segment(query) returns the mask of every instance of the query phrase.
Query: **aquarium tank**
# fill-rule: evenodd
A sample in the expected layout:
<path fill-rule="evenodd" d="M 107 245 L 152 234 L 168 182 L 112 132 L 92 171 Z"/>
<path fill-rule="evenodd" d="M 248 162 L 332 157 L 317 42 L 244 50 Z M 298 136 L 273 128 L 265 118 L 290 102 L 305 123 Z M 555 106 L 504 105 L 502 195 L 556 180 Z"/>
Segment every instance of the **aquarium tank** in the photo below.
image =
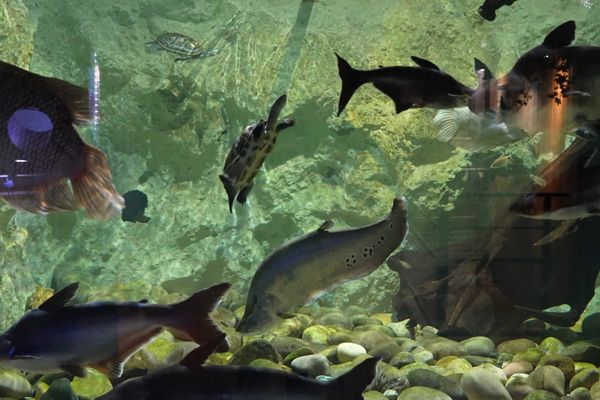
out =
<path fill-rule="evenodd" d="M 0 398 L 28 400 L 361 400 L 481 400 L 600 399 L 600 224 L 600 0 L 0 0 Z"/>

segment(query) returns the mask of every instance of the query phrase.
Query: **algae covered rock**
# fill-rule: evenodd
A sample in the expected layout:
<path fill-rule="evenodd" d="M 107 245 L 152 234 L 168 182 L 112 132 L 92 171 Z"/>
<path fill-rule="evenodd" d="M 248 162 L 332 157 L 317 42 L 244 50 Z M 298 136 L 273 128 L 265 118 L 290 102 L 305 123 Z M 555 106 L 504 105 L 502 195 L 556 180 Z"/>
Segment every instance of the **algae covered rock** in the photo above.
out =
<path fill-rule="evenodd" d="M 438 390 L 426 387 L 415 386 L 417 387 L 411 387 L 401 392 L 397 399 L 398 400 L 421 400 L 425 399 L 432 400 L 452 400 L 452 398 L 445 393 Z"/>
<path fill-rule="evenodd" d="M 40 398 L 40 400 L 79 400 L 77 396 L 71 387 L 71 384 L 69 380 L 65 378 L 61 378 L 54 380 Z M 36 399 L 38 395 L 36 392 Z"/>
<path fill-rule="evenodd" d="M 33 390 L 31 385 L 27 379 L 15 370 L 1 368 L 0 371 L 0 396 L 19 398 L 30 395 L 32 394 Z"/>
<path fill-rule="evenodd" d="M 503 385 L 494 375 L 494 374 L 480 367 L 476 367 L 464 373 L 461 380 L 461 387 L 465 394 L 469 400 L 511 400 L 510 395 Z"/>
<path fill-rule="evenodd" d="M 111 390 L 113 386 L 107 376 L 91 368 L 87 368 L 87 376 L 82 378 L 78 377 L 74 378 L 71 385 L 73 391 L 77 396 L 92 399 L 99 397 Z"/>
<path fill-rule="evenodd" d="M 265 359 L 277 363 L 281 363 L 281 356 L 276 351 L 271 342 L 261 339 L 256 339 L 242 346 L 232 357 L 230 361 L 230 365 L 248 365 L 253 361 L 257 359 Z"/>

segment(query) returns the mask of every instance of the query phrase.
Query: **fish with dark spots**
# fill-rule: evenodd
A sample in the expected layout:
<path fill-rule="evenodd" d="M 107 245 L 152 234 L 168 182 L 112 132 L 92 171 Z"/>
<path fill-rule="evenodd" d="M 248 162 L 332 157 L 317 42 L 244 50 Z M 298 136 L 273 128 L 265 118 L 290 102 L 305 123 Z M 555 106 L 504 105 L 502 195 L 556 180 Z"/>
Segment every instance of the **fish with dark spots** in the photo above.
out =
<path fill-rule="evenodd" d="M 279 132 L 294 125 L 295 121 L 291 119 L 278 120 L 279 116 L 287 101 L 287 95 L 282 95 L 275 101 L 270 110 L 267 120 L 261 120 L 247 127 L 241 134 L 232 147 L 226 159 L 223 172 L 219 177 L 227 193 L 230 213 L 232 212 L 233 204 L 236 200 L 241 204 L 245 204 L 248 196 L 254 184 L 254 180 L 266 158 L 273 149 Z"/>
<path fill-rule="evenodd" d="M 88 91 L 63 80 L 38 75 L 4 62 L 0 63 L 0 197 L 15 208 L 38 214 L 75 210 L 83 207 L 92 218 L 105 219 L 118 215 L 123 207 L 123 200 L 114 187 L 106 155 L 98 148 L 83 142 L 73 125 L 91 122 L 92 116 L 89 110 Z"/>
<path fill-rule="evenodd" d="M 489 21 L 494 21 L 496 18 L 496 11 L 504 6 L 509 6 L 515 3 L 518 0 L 485 0 L 483 4 L 479 7 L 478 11 L 481 17 Z"/>
<path fill-rule="evenodd" d="M 270 369 L 247 366 L 201 366 L 218 345 L 220 341 L 216 340 L 194 350 L 186 356 L 181 363 L 149 374 L 145 376 L 131 379 L 119 385 L 108 393 L 98 398 L 98 400 L 163 400 L 167 399 L 190 400 L 356 400 L 362 400 L 362 393 L 375 377 L 378 358 L 367 358 L 341 377 L 325 382 L 306 378 L 293 373 Z"/>
<path fill-rule="evenodd" d="M 236 329 L 243 333 L 251 333 L 263 331 L 283 317 L 290 314 L 298 307 L 309 303 L 343 283 L 363 277 L 373 272 L 400 246 L 408 230 L 406 201 L 403 197 L 395 199 L 390 213 L 382 220 L 373 224 L 359 228 L 337 231 L 329 231 L 333 223 L 327 220 L 317 230 L 295 239 L 283 245 L 266 258 L 258 268 L 251 282 L 247 298 L 245 312 Z"/>
<path fill-rule="evenodd" d="M 379 90 L 394 101 L 396 114 L 411 108 L 429 107 L 442 109 L 463 106 L 467 104 L 468 99 L 473 93 L 473 89 L 469 88 L 458 81 L 431 62 L 417 57 L 410 57 L 419 67 L 400 66 L 384 67 L 374 70 L 356 70 L 345 60 L 337 54 L 338 70 L 342 85 L 338 108 L 338 116 L 343 111 L 357 89 L 364 84 L 371 83 Z"/>
<path fill-rule="evenodd" d="M 147 195 L 143 192 L 138 190 L 133 190 L 124 194 L 123 196 L 125 203 L 125 207 L 122 211 L 122 220 L 125 222 L 141 223 L 145 223 L 149 222 L 150 218 L 145 215 L 145 210 L 148 205 L 148 199 Z"/>
<path fill-rule="evenodd" d="M 545 38 L 543 43 L 522 55 L 507 74 L 500 78 L 496 78 L 489 68 L 479 60 L 475 59 L 475 70 L 480 84 L 469 101 L 469 107 L 472 112 L 482 115 L 492 113 L 496 116 L 497 122 L 504 123 L 510 127 L 523 129 L 531 136 L 541 131 L 571 131 L 580 136 L 593 137 L 599 134 L 595 131 L 600 125 L 600 46 L 570 46 L 575 37 L 576 25 L 574 21 L 568 21 L 555 28 Z"/>
<path fill-rule="evenodd" d="M 209 316 L 230 286 L 225 283 L 200 291 L 179 303 L 168 305 L 149 304 L 145 301 L 137 302 L 96 302 L 70 306 L 69 303 L 79 289 L 76 283 L 63 289 L 34 310 L 30 311 L 5 332 L 0 335 L 0 365 L 31 372 L 47 372 L 63 370 L 77 376 L 86 376 L 85 367 L 91 366 L 113 377 L 121 376 L 124 363 L 139 349 L 166 328 L 172 330 L 182 337 L 202 345 L 222 333 Z"/>

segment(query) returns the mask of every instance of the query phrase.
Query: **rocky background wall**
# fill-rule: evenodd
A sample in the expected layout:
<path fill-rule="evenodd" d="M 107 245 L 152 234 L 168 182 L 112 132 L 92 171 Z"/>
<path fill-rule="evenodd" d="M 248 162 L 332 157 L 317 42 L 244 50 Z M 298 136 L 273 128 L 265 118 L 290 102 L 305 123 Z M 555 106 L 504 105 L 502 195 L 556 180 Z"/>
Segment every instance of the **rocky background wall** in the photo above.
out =
<path fill-rule="evenodd" d="M 100 145 L 108 153 L 116 184 L 121 193 L 135 188 L 148 193 L 150 224 L 131 224 L 116 220 L 100 224 L 79 213 L 37 217 L 0 206 L 0 328 L 19 318 L 36 286 L 59 287 L 80 280 L 84 297 L 166 300 L 171 292 L 188 292 L 221 281 L 230 281 L 242 295 L 259 263 L 284 241 L 317 228 L 324 219 L 334 219 L 337 228 L 355 227 L 378 220 L 389 211 L 394 195 L 403 194 L 410 200 L 409 218 L 425 217 L 449 210 L 461 191 L 461 170 L 469 166 L 470 154 L 436 142 L 431 110 L 411 110 L 396 117 L 392 102 L 371 87 L 359 90 L 341 117 L 335 117 L 340 85 L 334 53 L 338 52 L 356 66 L 366 69 L 384 65 L 409 65 L 411 54 L 431 60 L 469 86 L 477 85 L 472 70 L 473 56 L 483 59 L 496 73 L 506 72 L 521 53 L 540 43 L 547 31 L 565 20 L 563 9 L 578 22 L 577 43 L 600 44 L 597 6 L 590 11 L 575 0 L 528 0 L 503 9 L 495 23 L 484 22 L 476 12 L 482 0 L 378 0 L 370 7 L 362 0 L 297 0 L 176 1 L 4 0 L 0 5 L 0 58 L 37 72 L 86 85 L 90 51 L 98 52 L 102 73 L 103 116 Z M 283 132 L 259 176 L 248 205 L 228 212 L 226 195 L 218 178 L 227 152 L 243 127 L 266 115 L 267 107 L 281 92 L 288 92 L 289 102 L 283 113 L 297 119 L 297 126 Z M 321 300 L 322 305 L 360 305 L 373 311 L 387 310 L 398 285 L 397 275 L 384 266 L 370 276 L 339 288 Z M 182 32 L 221 52 L 212 58 L 175 63 L 171 54 L 149 50 L 145 43 L 164 31 Z M 523 161 L 533 166 L 536 161 L 523 151 Z M 89 132 L 82 128 L 82 135 L 89 139 Z"/>

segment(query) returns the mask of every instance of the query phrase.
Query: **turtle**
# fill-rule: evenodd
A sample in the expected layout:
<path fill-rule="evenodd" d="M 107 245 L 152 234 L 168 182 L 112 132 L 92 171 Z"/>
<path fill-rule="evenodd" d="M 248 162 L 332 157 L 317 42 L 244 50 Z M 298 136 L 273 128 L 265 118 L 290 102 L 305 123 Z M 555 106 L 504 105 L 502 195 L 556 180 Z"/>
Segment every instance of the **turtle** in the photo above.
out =
<path fill-rule="evenodd" d="M 156 50 L 165 50 L 178 55 L 181 57 L 175 59 L 175 61 L 183 61 L 201 58 L 209 57 L 217 54 L 219 50 L 215 49 L 203 50 L 200 45 L 195 39 L 183 34 L 172 32 L 165 32 L 156 37 L 154 41 L 148 42 L 145 44 Z"/>

